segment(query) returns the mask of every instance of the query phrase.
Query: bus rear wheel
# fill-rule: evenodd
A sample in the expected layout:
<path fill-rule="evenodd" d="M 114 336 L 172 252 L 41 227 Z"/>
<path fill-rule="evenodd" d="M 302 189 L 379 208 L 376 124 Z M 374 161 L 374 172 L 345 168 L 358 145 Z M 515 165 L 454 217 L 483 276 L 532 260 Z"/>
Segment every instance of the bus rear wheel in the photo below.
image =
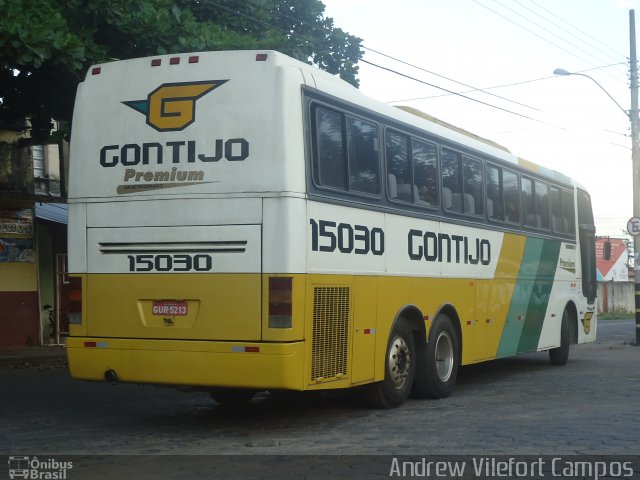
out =
<path fill-rule="evenodd" d="M 562 317 L 560 336 L 560 347 L 549 349 L 549 355 L 550 363 L 555 366 L 564 366 L 568 361 L 570 344 L 569 333 L 570 314 L 566 308 Z"/>
<path fill-rule="evenodd" d="M 445 313 L 440 313 L 436 317 L 429 333 L 429 339 L 418 370 L 421 375 L 415 379 L 414 391 L 420 397 L 437 399 L 449 397 L 455 386 L 460 360 L 460 344 L 457 332 L 450 318 Z"/>
<path fill-rule="evenodd" d="M 367 386 L 366 393 L 368 402 L 375 408 L 395 408 L 405 402 L 411 392 L 415 375 L 416 351 L 413 333 L 405 319 L 400 319 L 393 328 L 389 340 L 385 360 L 385 375 L 384 380 Z"/>

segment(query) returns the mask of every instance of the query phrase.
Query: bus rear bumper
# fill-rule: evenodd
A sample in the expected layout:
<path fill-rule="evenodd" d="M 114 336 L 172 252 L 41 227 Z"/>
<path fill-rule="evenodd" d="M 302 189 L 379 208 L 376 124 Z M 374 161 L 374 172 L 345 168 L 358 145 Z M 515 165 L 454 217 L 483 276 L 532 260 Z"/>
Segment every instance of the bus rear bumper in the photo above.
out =
<path fill-rule="evenodd" d="M 206 341 L 189 341 L 68 337 L 67 342 L 67 355 L 71 375 L 77 379 L 100 381 L 113 380 L 113 372 L 117 377 L 117 381 L 139 383 L 208 387 L 233 387 L 238 388 L 303 390 L 304 342 L 280 343 L 261 343 Z"/>

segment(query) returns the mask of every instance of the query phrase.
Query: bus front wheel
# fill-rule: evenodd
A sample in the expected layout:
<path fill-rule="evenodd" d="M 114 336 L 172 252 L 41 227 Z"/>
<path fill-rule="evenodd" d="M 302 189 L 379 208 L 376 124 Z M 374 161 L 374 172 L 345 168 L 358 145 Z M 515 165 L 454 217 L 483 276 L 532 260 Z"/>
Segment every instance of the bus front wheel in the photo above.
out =
<path fill-rule="evenodd" d="M 455 386 L 460 360 L 460 344 L 457 332 L 450 318 L 445 313 L 439 313 L 436 317 L 429 333 L 429 339 L 419 368 L 420 376 L 415 379 L 415 392 L 419 397 L 437 399 L 449 397 Z"/>
<path fill-rule="evenodd" d="M 393 328 L 389 340 L 385 360 L 385 375 L 384 380 L 367 386 L 367 399 L 374 408 L 394 408 L 405 402 L 411 392 L 415 375 L 416 351 L 413 333 L 405 319 L 400 319 Z"/>

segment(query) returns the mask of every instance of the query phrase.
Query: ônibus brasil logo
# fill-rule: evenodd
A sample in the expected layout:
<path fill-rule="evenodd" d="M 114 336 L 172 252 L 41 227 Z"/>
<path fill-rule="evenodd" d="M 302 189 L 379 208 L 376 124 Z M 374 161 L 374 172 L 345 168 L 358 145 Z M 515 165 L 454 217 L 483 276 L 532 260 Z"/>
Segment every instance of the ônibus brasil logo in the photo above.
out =
<path fill-rule="evenodd" d="M 67 471 L 73 469 L 73 462 L 69 461 L 61 461 L 51 458 L 43 460 L 37 457 L 21 456 L 10 456 L 8 460 L 9 476 L 11 480 L 18 478 L 40 480 L 67 480 Z"/>
<path fill-rule="evenodd" d="M 122 103 L 139 112 L 146 115 L 146 123 L 153 128 L 160 132 L 179 131 L 184 129 L 195 121 L 195 104 L 198 99 L 227 82 L 229 80 L 213 80 L 209 81 L 174 83 L 167 83 L 160 86 L 151 92 L 145 100 L 124 101 Z"/>

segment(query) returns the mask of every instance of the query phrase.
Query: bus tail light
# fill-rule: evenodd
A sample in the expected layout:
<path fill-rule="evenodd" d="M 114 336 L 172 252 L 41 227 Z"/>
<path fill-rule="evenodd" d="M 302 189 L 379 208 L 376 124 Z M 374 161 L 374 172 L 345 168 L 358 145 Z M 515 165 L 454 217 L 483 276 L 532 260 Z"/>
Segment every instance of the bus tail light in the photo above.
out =
<path fill-rule="evenodd" d="M 292 277 L 269 277 L 269 328 L 292 328 Z"/>
<path fill-rule="evenodd" d="M 67 313 L 69 320 L 69 324 L 74 325 L 82 325 L 82 279 L 78 277 L 69 277 L 68 309 Z"/>

